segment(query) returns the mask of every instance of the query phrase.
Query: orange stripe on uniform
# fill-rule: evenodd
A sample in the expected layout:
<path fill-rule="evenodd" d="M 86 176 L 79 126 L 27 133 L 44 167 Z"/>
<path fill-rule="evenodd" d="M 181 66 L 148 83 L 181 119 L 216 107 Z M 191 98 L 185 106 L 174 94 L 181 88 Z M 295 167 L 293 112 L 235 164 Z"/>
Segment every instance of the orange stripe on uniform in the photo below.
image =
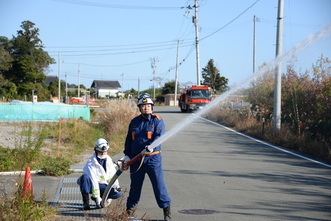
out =
<path fill-rule="evenodd" d="M 151 153 L 145 156 L 155 155 L 161 153 L 161 150 L 157 151 Z"/>
<path fill-rule="evenodd" d="M 152 116 L 154 116 L 158 119 L 161 120 L 162 119 L 158 114 L 154 114 L 153 112 Z"/>
<path fill-rule="evenodd" d="M 152 139 L 152 131 L 147 131 L 147 139 Z"/>
<path fill-rule="evenodd" d="M 135 131 L 132 131 L 131 134 L 132 140 L 135 140 Z"/>

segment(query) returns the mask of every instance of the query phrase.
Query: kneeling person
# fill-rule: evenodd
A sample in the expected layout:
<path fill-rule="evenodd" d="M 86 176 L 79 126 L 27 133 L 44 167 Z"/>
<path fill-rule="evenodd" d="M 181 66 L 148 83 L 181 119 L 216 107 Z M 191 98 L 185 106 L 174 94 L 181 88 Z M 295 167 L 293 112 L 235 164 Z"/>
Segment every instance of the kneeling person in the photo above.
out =
<path fill-rule="evenodd" d="M 109 148 L 108 142 L 105 139 L 101 138 L 96 141 L 94 149 L 95 153 L 89 158 L 83 169 L 83 175 L 78 179 L 78 183 L 80 186 L 80 190 L 82 195 L 83 201 L 83 210 L 90 210 L 89 199 L 89 194 L 93 194 L 92 195 L 91 199 L 95 201 L 97 208 L 101 208 L 101 205 L 100 205 L 102 198 L 101 198 L 109 182 L 116 172 L 116 166 L 110 156 L 106 155 Z M 108 201 L 121 197 L 122 193 L 117 179 L 110 192 L 108 197 Z"/>

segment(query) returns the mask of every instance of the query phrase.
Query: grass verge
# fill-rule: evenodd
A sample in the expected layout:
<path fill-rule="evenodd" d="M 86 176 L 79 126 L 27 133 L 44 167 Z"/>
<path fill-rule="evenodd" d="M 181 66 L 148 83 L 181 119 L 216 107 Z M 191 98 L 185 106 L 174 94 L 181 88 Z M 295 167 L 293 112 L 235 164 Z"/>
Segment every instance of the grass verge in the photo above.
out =
<path fill-rule="evenodd" d="M 291 127 L 285 123 L 282 124 L 282 128 L 278 131 L 274 131 L 272 123 L 271 121 L 262 122 L 264 121 L 260 120 L 248 109 L 232 109 L 228 107 L 221 107 L 223 106 L 215 108 L 214 110 L 208 112 L 205 117 L 211 120 L 227 126 L 233 128 L 238 131 L 256 138 L 290 149 L 306 154 L 325 162 L 331 163 L 331 144 L 330 140 L 318 140 L 310 138 L 309 134 L 305 133 L 299 134 L 294 133 Z"/>

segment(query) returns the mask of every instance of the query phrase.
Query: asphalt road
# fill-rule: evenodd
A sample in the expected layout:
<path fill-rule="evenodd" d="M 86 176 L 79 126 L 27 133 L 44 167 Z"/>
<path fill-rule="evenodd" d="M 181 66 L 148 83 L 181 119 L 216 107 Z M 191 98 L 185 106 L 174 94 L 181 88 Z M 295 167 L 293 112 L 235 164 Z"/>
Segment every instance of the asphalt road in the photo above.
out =
<path fill-rule="evenodd" d="M 167 187 L 172 201 L 172 214 L 173 220 L 187 221 L 202 220 L 206 221 L 213 220 L 325 220 L 331 220 L 331 168 L 292 155 L 267 146 L 202 119 L 198 118 L 186 127 L 162 143 L 163 165 Z M 147 212 L 152 219 L 162 219 L 162 210 L 158 208 L 153 193 L 148 176 L 146 176 L 141 199 L 137 211 L 137 218 Z M 181 113 L 177 107 L 155 107 L 155 112 L 161 115 L 164 120 L 168 131 L 180 124 L 190 113 Z M 129 188 L 129 176 L 127 172 L 120 177 L 121 187 Z"/>

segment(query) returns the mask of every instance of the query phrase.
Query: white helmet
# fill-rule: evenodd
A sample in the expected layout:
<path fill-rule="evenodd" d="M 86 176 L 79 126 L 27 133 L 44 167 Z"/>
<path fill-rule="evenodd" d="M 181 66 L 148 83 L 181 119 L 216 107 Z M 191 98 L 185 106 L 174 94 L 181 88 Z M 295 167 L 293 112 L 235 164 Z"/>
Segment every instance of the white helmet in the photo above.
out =
<path fill-rule="evenodd" d="M 94 150 L 100 152 L 107 152 L 109 148 L 108 142 L 104 139 L 103 138 L 99 138 L 96 142 L 95 145 Z"/>
<path fill-rule="evenodd" d="M 147 93 L 142 93 L 144 94 L 140 94 L 138 97 L 138 101 L 137 106 L 141 105 L 142 104 L 149 104 L 154 105 L 153 100 L 152 102 L 151 96 Z"/>

